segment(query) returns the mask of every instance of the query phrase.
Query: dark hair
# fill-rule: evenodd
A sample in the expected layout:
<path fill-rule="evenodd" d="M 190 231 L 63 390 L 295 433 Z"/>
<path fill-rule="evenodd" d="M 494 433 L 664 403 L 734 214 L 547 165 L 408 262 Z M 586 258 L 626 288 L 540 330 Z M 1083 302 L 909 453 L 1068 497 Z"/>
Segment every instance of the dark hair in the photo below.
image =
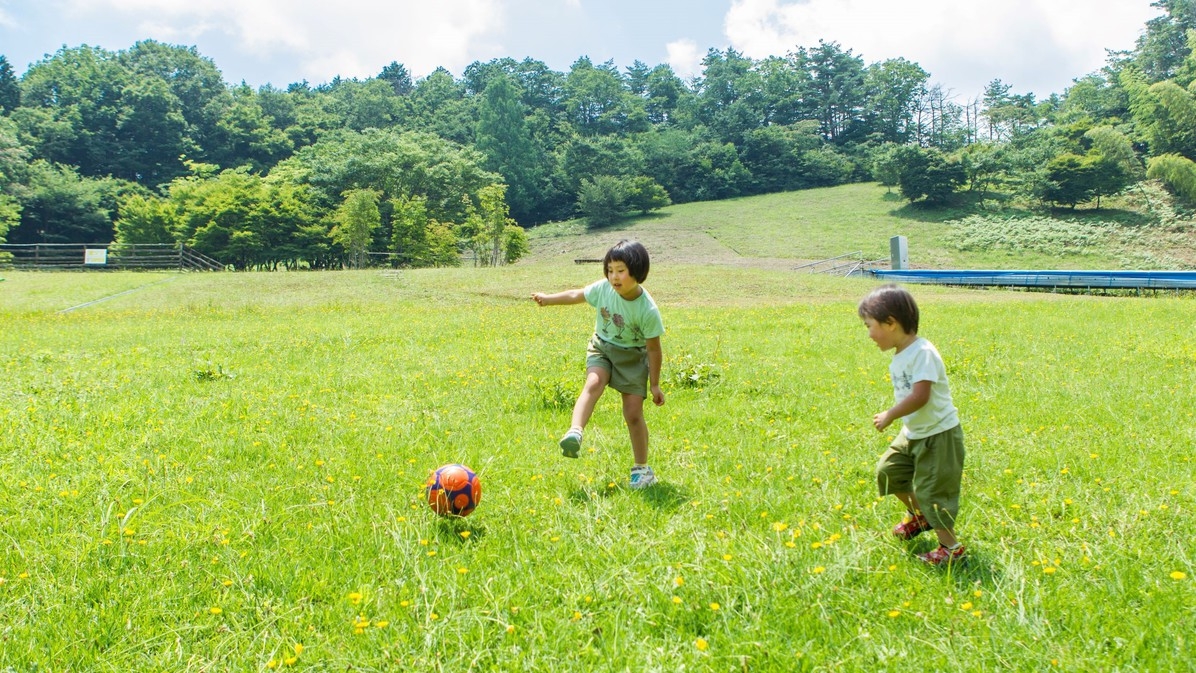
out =
<path fill-rule="evenodd" d="M 918 332 L 919 322 L 919 311 L 913 296 L 905 289 L 893 284 L 888 284 L 875 289 L 859 302 L 858 313 L 861 318 L 871 318 L 883 324 L 890 319 L 895 320 L 903 329 L 906 333 L 913 334 Z"/>
<path fill-rule="evenodd" d="M 648 276 L 650 265 L 649 254 L 641 243 L 625 239 L 620 241 L 608 250 L 603 260 L 604 276 L 608 271 L 611 263 L 616 261 L 624 263 L 628 270 L 638 283 L 643 283 Z"/>

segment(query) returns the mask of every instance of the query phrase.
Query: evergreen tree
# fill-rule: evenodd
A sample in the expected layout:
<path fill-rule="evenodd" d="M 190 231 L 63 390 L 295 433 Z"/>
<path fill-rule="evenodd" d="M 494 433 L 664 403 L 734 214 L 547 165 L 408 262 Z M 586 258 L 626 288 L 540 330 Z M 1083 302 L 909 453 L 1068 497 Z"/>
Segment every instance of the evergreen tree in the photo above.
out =
<path fill-rule="evenodd" d="M 519 222 L 534 222 L 539 208 L 541 190 L 543 157 L 534 143 L 526 124 L 523 107 L 518 98 L 516 87 L 505 74 L 490 80 L 482 96 L 476 133 L 476 146 L 486 157 L 484 167 L 501 175 L 507 185 L 507 201 L 514 219 Z"/>
<path fill-rule="evenodd" d="M 11 65 L 5 56 L 0 53 L 0 114 L 6 115 L 20 105 L 20 90 L 18 80 Z"/>

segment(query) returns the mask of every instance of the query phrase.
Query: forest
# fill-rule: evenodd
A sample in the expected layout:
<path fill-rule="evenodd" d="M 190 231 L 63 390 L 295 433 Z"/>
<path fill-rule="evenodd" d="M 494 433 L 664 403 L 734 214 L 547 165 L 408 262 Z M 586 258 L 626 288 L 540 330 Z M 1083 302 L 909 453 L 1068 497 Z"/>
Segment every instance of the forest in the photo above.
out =
<path fill-rule="evenodd" d="M 373 78 L 259 87 L 226 83 L 216 64 L 193 48 L 145 40 L 118 52 L 92 46 L 64 47 L 18 75 L 0 54 L 0 243 L 169 243 L 189 246 L 236 269 L 452 266 L 466 257 L 484 266 L 511 263 L 527 251 L 526 227 L 579 217 L 594 228 L 674 203 L 704 201 L 864 181 L 892 185 L 909 202 L 931 208 L 967 197 L 970 203 L 1013 201 L 1044 209 L 1100 208 L 1102 199 L 1143 180 L 1159 180 L 1183 203 L 1196 203 L 1196 7 L 1188 0 L 1156 0 L 1160 15 L 1145 24 L 1133 51 L 1110 52 L 1101 70 L 1077 76 L 1068 90 L 1039 98 L 994 78 L 979 99 L 960 101 L 916 63 L 900 58 L 871 63 L 836 42 L 796 48 L 785 56 L 754 60 L 731 49 L 707 51 L 700 76 L 683 80 L 667 65 L 597 63 L 580 56 L 565 73 L 530 58 L 473 62 L 457 78 L 443 67 L 416 81 L 402 63 L 392 62 Z"/>

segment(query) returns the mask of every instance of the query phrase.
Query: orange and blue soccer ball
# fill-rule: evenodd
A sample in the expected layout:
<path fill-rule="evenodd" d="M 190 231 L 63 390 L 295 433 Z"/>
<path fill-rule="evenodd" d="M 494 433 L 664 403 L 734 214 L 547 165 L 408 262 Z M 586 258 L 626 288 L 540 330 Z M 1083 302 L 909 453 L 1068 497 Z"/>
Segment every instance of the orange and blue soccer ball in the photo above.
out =
<path fill-rule="evenodd" d="M 459 464 L 449 464 L 438 468 L 431 473 L 426 482 L 426 499 L 432 510 L 442 516 L 469 516 L 481 500 L 481 483 L 479 477 L 466 466 Z"/>

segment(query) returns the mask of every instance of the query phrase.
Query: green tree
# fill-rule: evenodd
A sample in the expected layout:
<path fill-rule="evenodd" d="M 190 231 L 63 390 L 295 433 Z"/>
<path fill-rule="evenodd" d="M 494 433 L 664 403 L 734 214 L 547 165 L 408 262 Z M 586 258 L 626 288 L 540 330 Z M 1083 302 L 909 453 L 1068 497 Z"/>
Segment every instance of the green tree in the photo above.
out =
<path fill-rule="evenodd" d="M 564 105 L 569 120 L 582 136 L 605 135 L 624 132 L 646 130 L 647 117 L 639 100 L 632 96 L 625 87 L 620 74 L 610 61 L 597 67 L 586 57 L 582 57 L 573 64 L 564 84 Z"/>
<path fill-rule="evenodd" d="M 1196 160 L 1196 97 L 1170 80 L 1152 84 L 1144 90 L 1140 87 L 1131 88 L 1131 108 L 1135 120 L 1146 136 L 1152 154 L 1176 153 Z"/>
<path fill-rule="evenodd" d="M 224 106 L 218 120 L 207 155 L 213 162 L 227 168 L 247 166 L 254 172 L 265 172 L 293 152 L 294 143 L 284 130 L 276 127 L 272 118 L 265 113 L 258 94 L 243 84 L 232 89 L 230 95 L 231 102 Z"/>
<path fill-rule="evenodd" d="M 1062 154 L 1049 161 L 1044 170 L 1045 174 L 1041 189 L 1044 200 L 1052 203 L 1069 206 L 1073 211 L 1077 204 L 1096 199 L 1099 209 L 1101 196 L 1115 193 L 1128 184 L 1128 177 L 1118 162 L 1093 150 L 1082 156 L 1072 153 Z"/>
<path fill-rule="evenodd" d="M 647 214 L 651 211 L 660 209 L 672 204 L 667 191 L 652 178 L 645 176 L 637 176 L 626 181 L 628 194 L 627 204 L 630 209 L 638 211 L 642 214 Z"/>
<path fill-rule="evenodd" d="M 589 227 L 596 228 L 607 226 L 616 222 L 626 213 L 629 196 L 626 182 L 616 176 L 598 175 L 592 179 L 582 179 L 578 195 L 578 211 L 586 220 Z"/>
<path fill-rule="evenodd" d="M 1196 29 L 1196 4 L 1189 0 L 1155 0 L 1150 6 L 1163 10 L 1165 14 L 1147 21 L 1144 30 L 1138 39 L 1132 60 L 1152 83 L 1173 78 L 1191 51 L 1187 38 L 1188 31 Z"/>
<path fill-rule="evenodd" d="M 393 61 L 385 67 L 376 78 L 388 83 L 396 96 L 405 96 L 411 93 L 414 88 L 413 81 L 407 68 L 403 64 Z"/>
<path fill-rule="evenodd" d="M 936 148 L 924 148 L 906 145 L 895 151 L 895 158 L 898 168 L 898 184 L 902 195 L 911 202 L 921 200 L 928 204 L 942 204 L 949 200 L 958 187 L 962 185 L 966 177 L 963 167 L 956 161 L 952 161 Z"/>
<path fill-rule="evenodd" d="M 430 133 L 464 146 L 473 145 L 476 120 L 475 99 L 465 97 L 464 87 L 455 81 L 450 73 L 443 68 L 438 68 L 424 79 L 419 81 L 408 98 L 408 113 L 404 116 L 401 126 L 406 129 Z"/>
<path fill-rule="evenodd" d="M 814 118 L 818 120 L 824 137 L 833 142 L 842 142 L 856 138 L 863 129 L 863 119 L 866 102 L 865 77 L 863 59 L 852 54 L 850 49 L 845 51 L 835 42 L 827 43 L 820 40 L 818 48 L 805 51 L 805 63 L 810 75 L 810 103 L 813 107 Z"/>
<path fill-rule="evenodd" d="M 514 221 L 508 217 L 508 207 L 505 200 L 505 186 L 500 184 L 485 186 L 479 193 L 479 205 L 469 216 L 468 229 L 473 235 L 467 244 L 475 253 L 475 263 L 485 266 L 496 266 L 519 259 L 520 251 L 507 249 L 510 244 L 526 246 L 526 238 L 513 234 L 513 229 L 518 229 Z"/>
<path fill-rule="evenodd" d="M 429 220 L 446 223 L 463 223 L 469 206 L 474 203 L 482 187 L 499 182 L 501 178 L 483 168 L 484 158 L 477 151 L 429 134 L 400 131 L 396 129 L 372 129 L 360 133 L 343 130 L 328 133 L 313 145 L 302 149 L 274 169 L 270 175 L 298 184 L 310 184 L 317 205 L 329 210 L 337 208 L 344 192 L 356 189 L 372 189 L 380 192 L 382 201 L 403 197 L 423 196 L 426 200 Z M 390 231 L 380 231 L 383 246 L 390 238 Z"/>
<path fill-rule="evenodd" d="M 1107 159 L 1116 162 L 1129 180 L 1135 181 L 1140 180 L 1144 177 L 1144 168 L 1141 160 L 1135 151 L 1131 140 L 1112 126 L 1097 126 L 1085 132 L 1083 137 L 1091 146 L 1095 150 Z"/>
<path fill-rule="evenodd" d="M 119 206 L 119 215 L 114 224 L 116 242 L 126 244 L 152 244 L 175 243 L 175 234 L 178 224 L 178 219 L 174 210 L 167 201 L 151 196 L 132 194 L 121 200 Z"/>
<path fill-rule="evenodd" d="M 21 207 L 21 223 L 9 231 L 9 243 L 108 243 L 113 241 L 114 233 L 111 215 L 121 189 L 121 182 L 110 178 L 94 179 L 81 176 L 70 166 L 52 164 L 43 160 L 35 160 L 28 167 L 27 183 L 10 185 L 10 190 Z"/>
<path fill-rule="evenodd" d="M 4 55 L 0 55 L 0 115 L 6 115 L 20 105 L 20 89 L 19 82 L 10 63 Z"/>
<path fill-rule="evenodd" d="M 482 95 L 483 99 L 479 106 L 479 119 L 476 132 L 477 148 L 486 156 L 484 167 L 501 175 L 508 187 L 507 198 L 512 214 L 517 221 L 532 222 L 540 210 L 540 196 L 542 190 L 544 158 L 532 138 L 526 123 L 523 107 L 518 98 L 518 91 L 510 78 L 504 74 L 491 79 Z"/>
<path fill-rule="evenodd" d="M 867 95 L 863 111 L 865 130 L 871 138 L 876 138 L 882 141 L 903 144 L 914 139 L 917 129 L 915 121 L 919 103 L 926 93 L 929 74 L 917 64 L 897 57 L 869 66 L 864 71 L 864 90 Z"/>
<path fill-rule="evenodd" d="M 1160 180 L 1174 193 L 1191 204 L 1196 204 L 1196 163 L 1186 157 L 1174 154 L 1166 154 L 1150 158 L 1148 162 L 1147 173 L 1147 178 Z"/>
<path fill-rule="evenodd" d="M 439 267 L 460 265 L 460 257 L 457 251 L 457 237 L 450 226 L 428 218 L 426 197 L 418 196 L 399 197 L 392 200 L 392 234 L 391 249 L 395 254 L 396 263 L 400 266 L 411 267 Z"/>
<path fill-rule="evenodd" d="M 381 223 L 381 216 L 378 206 L 381 192 L 371 189 L 357 189 L 348 191 L 344 195 L 344 200 L 333 216 L 336 224 L 329 233 L 331 240 L 346 251 L 348 258 L 348 263 L 351 268 L 362 268 L 368 265 L 368 248 L 374 232 Z"/>

